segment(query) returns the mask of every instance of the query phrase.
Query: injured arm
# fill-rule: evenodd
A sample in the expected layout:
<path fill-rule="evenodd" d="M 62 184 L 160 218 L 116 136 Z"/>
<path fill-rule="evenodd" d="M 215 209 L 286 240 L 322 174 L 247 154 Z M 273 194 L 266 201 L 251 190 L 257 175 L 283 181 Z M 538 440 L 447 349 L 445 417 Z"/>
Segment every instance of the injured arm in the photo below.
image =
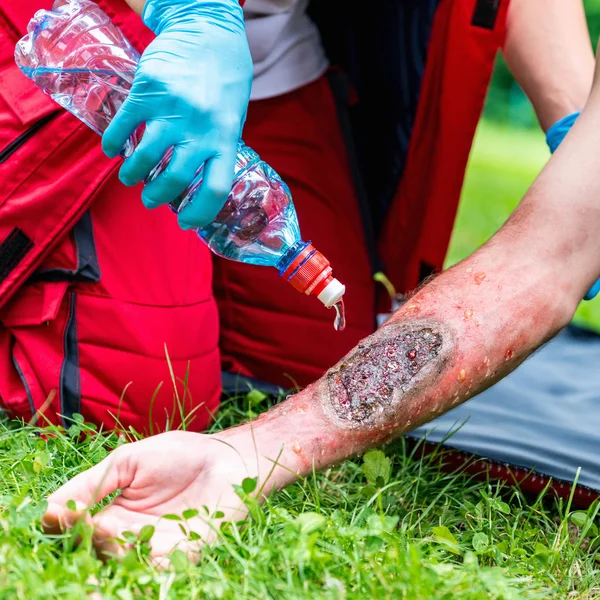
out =
<path fill-rule="evenodd" d="M 252 423 L 218 435 L 239 440 L 249 432 L 260 455 L 274 459 L 282 452 L 278 462 L 285 468 L 275 470 L 271 484 L 278 488 L 292 480 L 292 473 L 306 474 L 315 466 L 318 470 L 398 436 L 462 403 L 509 373 L 570 321 L 580 299 L 600 272 L 600 173 L 597 156 L 600 145 L 600 98 L 593 96 L 568 138 L 551 159 L 508 222 L 489 242 L 460 264 L 443 273 L 418 292 L 381 329 L 366 339 L 314 384 Z"/>
<path fill-rule="evenodd" d="M 540 267 L 529 252 L 522 254 L 518 263 L 497 241 L 494 249 L 488 248 L 439 277 L 419 292 L 382 328 L 364 340 L 316 383 L 273 409 L 254 422 L 218 435 L 239 440 L 243 429 L 250 431 L 262 457 L 276 458 L 281 450 L 279 461 L 285 468 L 275 471 L 273 483 L 276 487 L 289 483 L 294 473 L 305 475 L 313 468 L 321 469 L 399 436 L 445 412 L 486 388 L 509 372 L 567 323 L 576 305 L 551 286 L 553 278 L 548 270 L 542 278 Z M 542 279 L 547 279 L 548 285 L 542 286 Z"/>

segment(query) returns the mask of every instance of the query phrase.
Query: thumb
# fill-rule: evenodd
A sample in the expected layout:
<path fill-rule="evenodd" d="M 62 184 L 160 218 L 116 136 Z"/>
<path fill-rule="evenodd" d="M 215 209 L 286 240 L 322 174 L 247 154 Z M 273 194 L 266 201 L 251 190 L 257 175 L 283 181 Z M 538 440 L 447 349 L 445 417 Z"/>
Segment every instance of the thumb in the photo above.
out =
<path fill-rule="evenodd" d="M 135 83 L 129 95 L 125 100 L 105 130 L 102 136 L 102 147 L 103 151 L 109 158 L 113 158 L 119 155 L 125 149 L 125 145 L 130 136 L 134 133 L 138 126 L 146 120 L 142 116 L 141 107 L 137 106 L 133 100 L 135 88 Z"/>
<path fill-rule="evenodd" d="M 75 523 L 84 518 L 85 512 L 108 495 L 123 487 L 127 487 L 133 479 L 133 471 L 128 460 L 124 459 L 124 454 L 118 449 L 107 458 L 91 468 L 79 474 L 62 486 L 48 497 L 48 508 L 42 520 L 42 525 L 47 532 L 54 532 L 73 527 Z M 74 503 L 74 508 L 70 501 Z"/>

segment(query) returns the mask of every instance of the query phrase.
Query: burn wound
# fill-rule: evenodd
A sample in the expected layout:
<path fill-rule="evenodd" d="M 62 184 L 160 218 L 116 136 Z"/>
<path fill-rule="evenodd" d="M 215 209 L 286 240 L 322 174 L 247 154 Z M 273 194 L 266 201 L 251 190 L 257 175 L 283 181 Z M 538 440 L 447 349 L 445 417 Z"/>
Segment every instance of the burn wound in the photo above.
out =
<path fill-rule="evenodd" d="M 376 343 L 367 345 L 359 345 L 357 351 L 328 374 L 330 406 L 337 418 L 349 424 L 364 424 L 371 423 L 384 413 L 394 402 L 394 398 L 400 398 L 413 389 L 420 379 L 419 375 L 440 353 L 443 343 L 442 334 L 429 327 L 409 329 Z"/>

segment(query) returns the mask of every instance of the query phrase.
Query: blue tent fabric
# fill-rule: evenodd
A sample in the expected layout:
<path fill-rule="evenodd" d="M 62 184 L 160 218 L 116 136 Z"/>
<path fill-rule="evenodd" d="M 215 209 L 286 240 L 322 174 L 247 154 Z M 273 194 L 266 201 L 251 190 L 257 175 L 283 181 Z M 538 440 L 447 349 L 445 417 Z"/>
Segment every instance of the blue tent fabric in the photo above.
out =
<path fill-rule="evenodd" d="M 441 442 L 450 447 L 503 463 L 508 463 L 570 482 L 575 479 L 578 467 L 582 467 L 578 483 L 600 491 L 600 336 L 571 325 L 526 361 L 510 375 L 489 389 L 462 405 L 409 434 L 412 437 L 425 438 L 431 442 Z"/>

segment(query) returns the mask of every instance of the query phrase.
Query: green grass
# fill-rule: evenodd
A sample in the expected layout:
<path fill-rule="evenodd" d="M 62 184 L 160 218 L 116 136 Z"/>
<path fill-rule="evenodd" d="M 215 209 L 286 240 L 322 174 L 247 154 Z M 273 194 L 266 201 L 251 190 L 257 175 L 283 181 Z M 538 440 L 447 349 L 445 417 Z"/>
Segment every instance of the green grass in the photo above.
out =
<path fill-rule="evenodd" d="M 536 598 L 586 600 L 600 597 L 600 548 L 598 504 L 586 512 L 572 510 L 568 503 L 525 498 L 516 490 L 440 470 L 439 456 L 423 457 L 403 441 L 384 449 L 385 455 L 376 452 L 303 480 L 274 496 L 261 507 L 250 503 L 250 521 L 223 528 L 215 545 L 205 549 L 198 565 L 191 565 L 181 553 L 173 555 L 173 571 L 158 571 L 149 563 L 147 542 L 139 542 L 120 560 L 99 561 L 90 544 L 90 532 L 83 526 L 73 533 L 57 536 L 44 535 L 40 525 L 46 495 L 75 474 L 101 460 L 120 442 L 116 434 L 100 435 L 78 423 L 67 432 L 54 431 L 45 442 L 34 428 L 0 421 L 0 599 L 112 599 L 155 598 L 161 600 L 199 598 L 322 599 L 365 598 L 466 600 Z M 455 263 L 483 243 L 505 220 L 548 157 L 541 134 L 509 131 L 483 123 L 477 136 L 448 262 Z M 240 422 L 267 408 L 267 401 L 256 394 L 239 402 L 229 402 L 221 411 L 215 428 L 224 428 Z"/>
<path fill-rule="evenodd" d="M 472 152 L 456 222 L 446 263 L 450 266 L 463 259 L 490 238 L 508 218 L 548 159 L 549 155 L 542 132 L 538 130 L 518 130 L 501 127 L 483 121 L 478 128 Z M 600 332 L 600 296 L 593 301 L 581 303 L 575 317 L 575 322 Z"/>
<path fill-rule="evenodd" d="M 147 542 L 140 542 L 121 559 L 101 563 L 90 546 L 90 532 L 82 526 L 70 535 L 48 536 L 41 531 L 40 520 L 44 510 L 44 496 L 68 478 L 101 460 L 119 442 L 115 434 L 99 435 L 78 424 L 65 433 L 55 431 L 46 442 L 39 438 L 34 428 L 0 422 L 0 599 L 100 598 L 124 600 L 135 598 L 179 599 L 198 598 L 249 598 L 298 599 L 385 598 L 465 600 L 535 598 L 600 598 L 598 552 L 598 504 L 587 512 L 571 511 L 568 504 L 542 503 L 496 484 L 473 481 L 466 476 L 443 473 L 437 456 L 422 458 L 403 441 L 373 453 L 292 485 L 259 507 L 251 504 L 251 520 L 223 528 L 216 543 L 204 551 L 198 565 L 191 565 L 180 552 L 173 555 L 173 571 L 156 571 L 147 560 Z M 248 413 L 239 407 L 248 403 L 231 401 L 221 412 L 217 427 L 225 427 L 247 418 Z M 267 401 L 262 399 L 259 409 L 267 409 Z"/>

